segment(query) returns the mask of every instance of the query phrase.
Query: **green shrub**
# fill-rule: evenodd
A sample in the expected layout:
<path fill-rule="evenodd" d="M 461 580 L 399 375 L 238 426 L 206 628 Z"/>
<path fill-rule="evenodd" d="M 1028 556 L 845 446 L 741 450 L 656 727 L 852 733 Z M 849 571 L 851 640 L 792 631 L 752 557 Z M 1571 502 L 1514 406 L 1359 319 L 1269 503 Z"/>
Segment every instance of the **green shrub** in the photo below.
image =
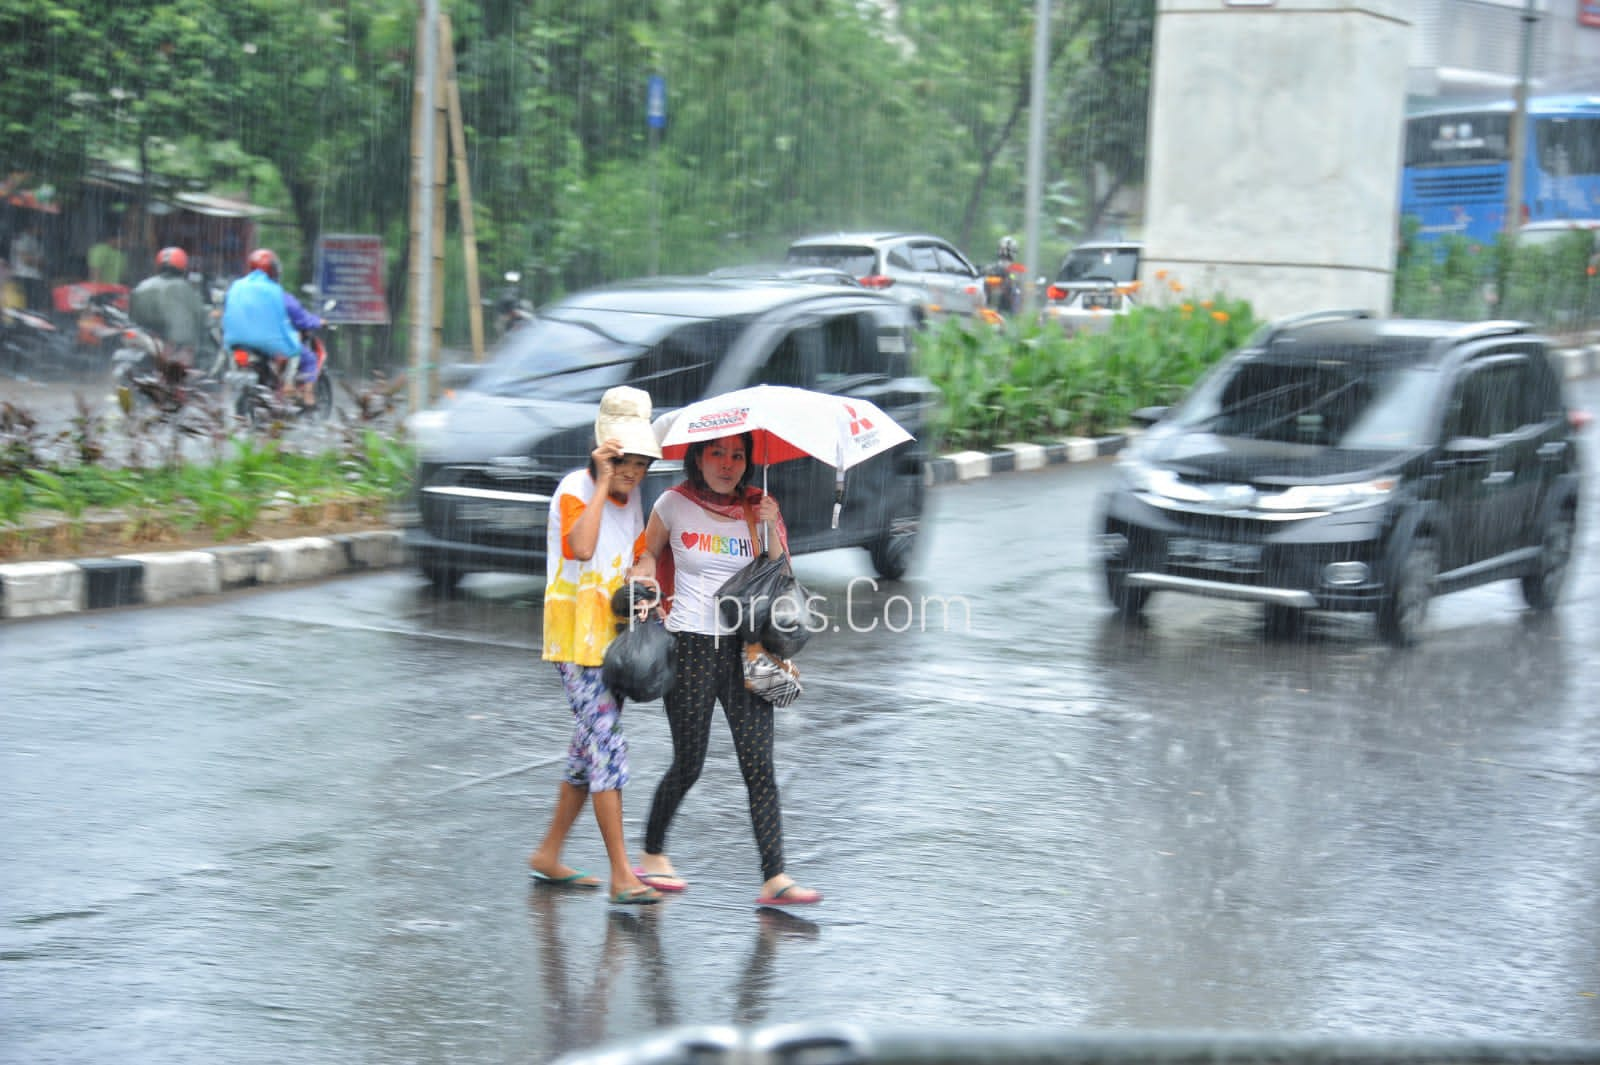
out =
<path fill-rule="evenodd" d="M 1593 239 L 1588 232 L 1576 232 L 1554 244 L 1531 245 L 1498 238 L 1488 245 L 1452 235 L 1431 243 L 1418 240 L 1416 219 L 1408 218 L 1403 225 L 1395 278 L 1393 306 L 1396 316 L 1468 321 L 1496 318 L 1523 320 L 1546 332 L 1571 335 L 1600 326 L 1600 284 L 1594 272 Z"/>
<path fill-rule="evenodd" d="M 1218 299 L 1139 308 L 1109 319 L 1105 331 L 1068 335 L 1055 324 L 1021 323 L 1005 330 L 986 331 L 951 321 L 928 336 L 922 347 L 920 368 L 940 390 L 943 402 L 933 421 L 937 448 L 979 449 L 1010 442 L 1098 436 L 1125 427 L 1134 409 L 1173 402 L 1205 368 L 1244 342 L 1258 324 L 1247 302 Z"/>

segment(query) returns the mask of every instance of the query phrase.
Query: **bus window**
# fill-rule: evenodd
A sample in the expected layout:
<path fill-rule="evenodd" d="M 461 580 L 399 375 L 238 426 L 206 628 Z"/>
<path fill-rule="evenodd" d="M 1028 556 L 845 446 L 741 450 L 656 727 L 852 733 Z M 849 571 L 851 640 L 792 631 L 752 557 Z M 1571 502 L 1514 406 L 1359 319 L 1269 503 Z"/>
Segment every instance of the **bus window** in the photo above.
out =
<path fill-rule="evenodd" d="M 1538 121 L 1536 128 L 1536 157 L 1541 171 L 1553 177 L 1600 174 L 1600 118 L 1546 118 Z"/>
<path fill-rule="evenodd" d="M 1508 159 L 1510 115 L 1490 112 L 1462 112 L 1443 116 L 1422 116 L 1411 119 L 1407 125 L 1405 166 L 1454 165 L 1468 163 L 1502 162 Z"/>

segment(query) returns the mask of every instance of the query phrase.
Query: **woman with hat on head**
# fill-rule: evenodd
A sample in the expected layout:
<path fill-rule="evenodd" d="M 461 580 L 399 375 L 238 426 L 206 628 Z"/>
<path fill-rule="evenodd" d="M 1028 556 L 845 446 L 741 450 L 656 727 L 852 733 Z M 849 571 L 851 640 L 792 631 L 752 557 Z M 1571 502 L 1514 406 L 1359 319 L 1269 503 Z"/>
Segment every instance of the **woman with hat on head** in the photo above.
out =
<path fill-rule="evenodd" d="M 528 859 L 533 879 L 541 884 L 569 887 L 599 887 L 599 879 L 561 862 L 565 839 L 587 800 L 591 802 L 610 862 L 609 900 L 618 904 L 655 903 L 662 897 L 631 870 L 623 834 L 621 790 L 628 780 L 627 745 L 620 726 L 621 700 L 602 682 L 602 658 L 617 629 L 611 601 L 643 547 L 644 520 L 638 490 L 652 461 L 662 455 L 650 422 L 651 400 L 644 391 L 621 385 L 604 393 L 595 425 L 595 445 L 587 467 L 571 471 L 557 487 L 548 524 L 547 573 L 543 620 L 543 659 L 556 664 L 576 723 L 547 836 Z"/>

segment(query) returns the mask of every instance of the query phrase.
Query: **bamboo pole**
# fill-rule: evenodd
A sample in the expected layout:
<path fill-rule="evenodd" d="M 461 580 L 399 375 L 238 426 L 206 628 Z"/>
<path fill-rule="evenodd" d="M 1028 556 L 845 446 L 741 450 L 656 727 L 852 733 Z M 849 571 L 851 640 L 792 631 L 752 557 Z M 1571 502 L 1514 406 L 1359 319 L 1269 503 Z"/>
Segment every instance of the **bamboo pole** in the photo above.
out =
<path fill-rule="evenodd" d="M 441 64 L 445 73 L 452 154 L 458 191 L 471 342 L 474 362 L 482 362 L 484 358 L 484 341 L 482 307 L 472 194 L 453 44 L 453 32 L 449 14 L 443 14 L 441 24 Z"/>

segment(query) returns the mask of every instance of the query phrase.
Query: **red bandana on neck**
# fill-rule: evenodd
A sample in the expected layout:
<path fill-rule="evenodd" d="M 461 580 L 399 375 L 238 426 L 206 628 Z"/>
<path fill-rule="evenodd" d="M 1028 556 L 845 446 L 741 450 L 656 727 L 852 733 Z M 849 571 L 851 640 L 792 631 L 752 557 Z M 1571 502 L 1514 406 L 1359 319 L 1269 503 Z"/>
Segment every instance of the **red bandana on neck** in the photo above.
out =
<path fill-rule="evenodd" d="M 708 511 L 727 518 L 751 521 L 755 521 L 755 508 L 764 494 L 759 488 L 746 485 L 743 498 L 720 495 L 692 485 L 685 481 L 671 486 L 667 491 L 678 493 Z M 660 589 L 666 609 L 670 611 L 670 600 L 673 593 L 675 565 L 670 543 L 658 558 L 656 579 Z M 786 524 L 780 515 L 776 522 L 780 545 L 786 553 L 788 549 Z M 759 552 L 759 541 L 754 547 Z"/>

